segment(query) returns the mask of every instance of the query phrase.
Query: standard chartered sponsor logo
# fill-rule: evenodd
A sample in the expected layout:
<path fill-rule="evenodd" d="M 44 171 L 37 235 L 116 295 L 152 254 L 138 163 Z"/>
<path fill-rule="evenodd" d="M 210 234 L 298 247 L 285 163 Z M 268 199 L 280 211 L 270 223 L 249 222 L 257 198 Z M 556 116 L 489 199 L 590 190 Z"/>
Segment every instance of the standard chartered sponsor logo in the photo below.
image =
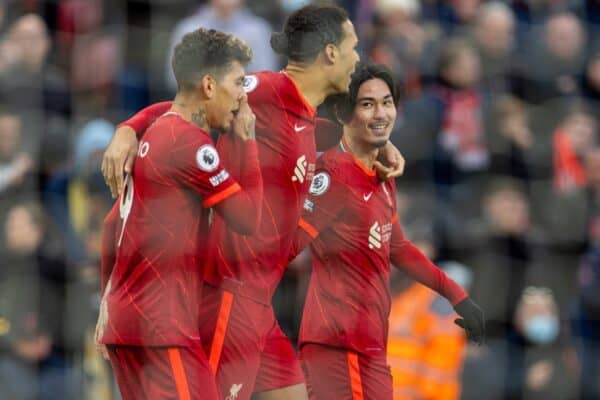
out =
<path fill-rule="evenodd" d="M 370 249 L 380 249 L 383 243 L 387 242 L 391 239 L 392 224 L 391 222 L 381 225 L 377 221 L 370 227 L 369 232 L 368 245 Z"/>

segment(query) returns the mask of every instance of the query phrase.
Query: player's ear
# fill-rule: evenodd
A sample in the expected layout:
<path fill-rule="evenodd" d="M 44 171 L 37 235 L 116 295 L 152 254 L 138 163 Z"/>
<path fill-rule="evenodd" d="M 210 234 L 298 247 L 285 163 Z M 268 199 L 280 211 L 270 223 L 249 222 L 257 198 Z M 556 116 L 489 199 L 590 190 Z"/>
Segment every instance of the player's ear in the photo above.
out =
<path fill-rule="evenodd" d="M 344 119 L 341 114 L 341 112 L 339 104 L 335 104 L 334 107 L 333 112 L 335 117 L 337 121 L 340 125 L 344 125 L 345 124 Z"/>
<path fill-rule="evenodd" d="M 331 64 L 335 63 L 338 57 L 338 47 L 333 44 L 327 44 L 323 49 L 324 56 L 326 61 Z"/>
<path fill-rule="evenodd" d="M 209 99 L 213 97 L 215 93 L 216 83 L 215 79 L 209 74 L 205 74 L 198 83 L 198 88 L 204 95 L 206 97 Z"/>

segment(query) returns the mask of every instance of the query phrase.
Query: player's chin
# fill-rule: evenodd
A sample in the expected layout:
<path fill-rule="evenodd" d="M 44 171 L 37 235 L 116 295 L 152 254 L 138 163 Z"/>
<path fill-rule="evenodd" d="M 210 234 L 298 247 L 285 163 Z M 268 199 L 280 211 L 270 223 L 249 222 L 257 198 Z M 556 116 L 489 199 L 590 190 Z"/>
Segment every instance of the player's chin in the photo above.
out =
<path fill-rule="evenodd" d="M 375 148 L 381 148 L 385 146 L 389 140 L 389 137 L 385 138 L 376 138 L 371 141 L 372 146 Z"/>
<path fill-rule="evenodd" d="M 377 143 L 381 142 L 385 143 L 390 139 L 392 129 L 391 124 L 387 126 L 382 128 L 367 127 L 371 143 Z"/>
<path fill-rule="evenodd" d="M 233 118 L 230 118 L 222 122 L 220 128 L 217 129 L 222 132 L 226 132 L 230 131 L 233 125 Z"/>
<path fill-rule="evenodd" d="M 389 141 L 390 135 L 391 132 L 379 132 L 375 131 L 375 132 L 371 130 L 370 133 L 370 138 L 369 142 L 373 147 L 378 148 L 385 146 L 385 144 Z"/>

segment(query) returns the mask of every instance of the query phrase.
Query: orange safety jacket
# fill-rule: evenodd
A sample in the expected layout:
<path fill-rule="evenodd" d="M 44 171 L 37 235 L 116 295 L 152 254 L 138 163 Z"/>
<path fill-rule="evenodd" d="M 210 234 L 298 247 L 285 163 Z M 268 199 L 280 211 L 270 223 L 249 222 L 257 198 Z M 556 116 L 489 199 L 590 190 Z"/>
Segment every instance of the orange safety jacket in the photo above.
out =
<path fill-rule="evenodd" d="M 466 339 L 463 330 L 453 323 L 457 316 L 449 302 L 437 293 L 418 283 L 414 283 L 407 289 L 393 298 L 389 320 L 388 359 L 393 377 L 394 393 L 394 400 L 454 400 L 460 398 L 460 378 L 466 345 Z"/>

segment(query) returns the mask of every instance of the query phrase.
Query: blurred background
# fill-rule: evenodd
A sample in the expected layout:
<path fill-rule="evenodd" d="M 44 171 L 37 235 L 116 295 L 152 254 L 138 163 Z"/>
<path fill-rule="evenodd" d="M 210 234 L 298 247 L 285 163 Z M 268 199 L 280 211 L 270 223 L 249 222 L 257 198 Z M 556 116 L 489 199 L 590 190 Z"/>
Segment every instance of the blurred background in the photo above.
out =
<path fill-rule="evenodd" d="M 396 399 L 600 399 L 600 0 L 339 0 L 349 12 L 359 35 L 361 56 L 391 67 L 403 95 L 392 139 L 407 159 L 406 174 L 397 181 L 401 220 L 409 238 L 468 290 L 486 312 L 488 336 L 485 346 L 471 348 L 454 324 L 451 306 L 434 293 L 395 272 L 392 279 L 393 306 L 390 321 L 389 361 L 395 380 Z M 170 98 L 175 91 L 168 60 L 172 48 L 184 33 L 202 25 L 233 33 L 249 42 L 256 56 L 247 71 L 282 68 L 284 62 L 269 49 L 270 32 L 281 29 L 285 17 L 308 0 L 0 0 L 0 327 L 0 399 L 118 399 L 109 367 L 95 351 L 92 337 L 99 304 L 99 256 L 102 219 L 113 202 L 100 174 L 101 157 L 118 123 L 149 103 Z M 303 253 L 291 264 L 274 300 L 282 326 L 293 339 L 297 334 L 311 258 Z"/>

